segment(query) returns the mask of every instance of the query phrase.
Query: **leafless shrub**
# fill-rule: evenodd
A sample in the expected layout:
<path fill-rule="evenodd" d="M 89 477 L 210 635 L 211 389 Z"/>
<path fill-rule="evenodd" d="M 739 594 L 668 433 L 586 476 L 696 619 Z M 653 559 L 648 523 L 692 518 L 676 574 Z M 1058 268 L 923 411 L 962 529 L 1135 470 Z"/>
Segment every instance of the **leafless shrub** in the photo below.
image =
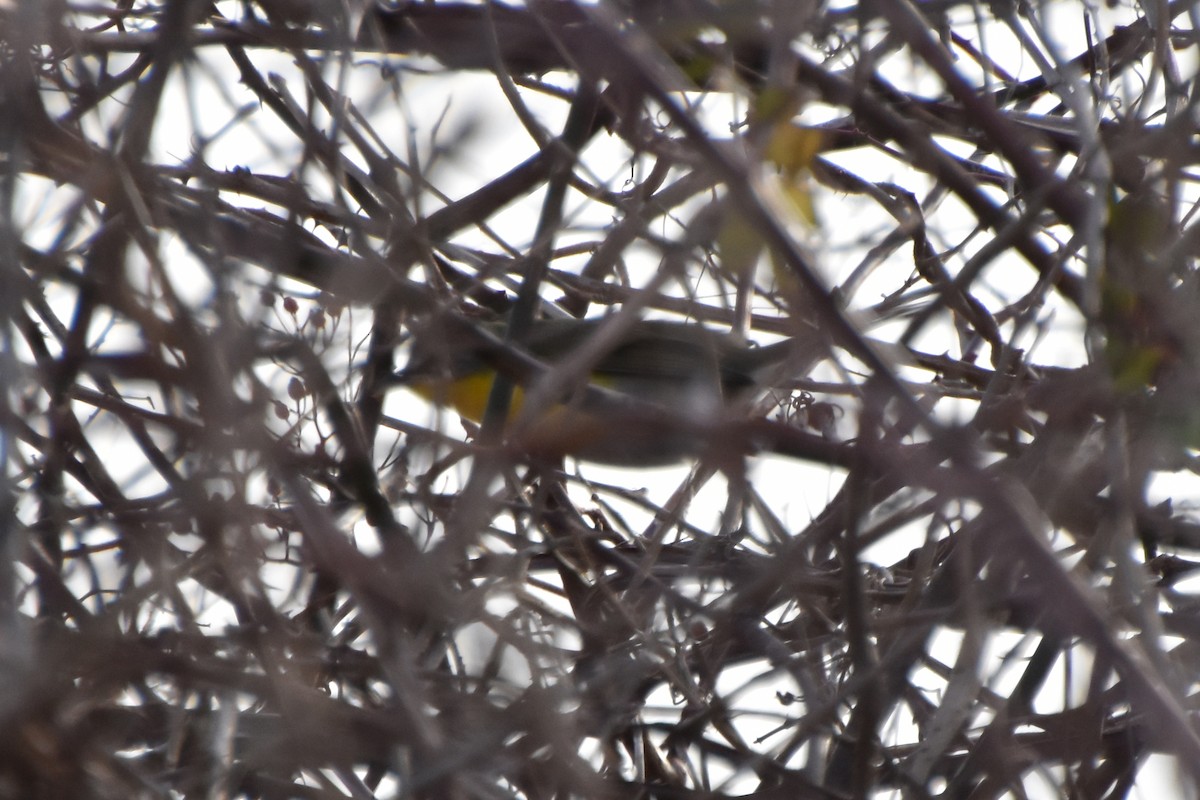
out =
<path fill-rule="evenodd" d="M 1194 211 L 1196 12 L 1192 4 L 873 3 L 832 8 L 802 0 L 530 1 L 521 6 L 409 1 L 393 7 L 330 0 L 0 3 L 3 164 L 3 527 L 0 797 L 639 797 L 1124 797 L 1137 784 L 1196 792 L 1200 739 L 1192 714 L 1200 631 L 1191 581 L 1200 531 L 1192 512 L 1200 356 Z M 598 317 L 616 314 L 582 345 L 595 363 L 641 317 L 686 321 L 760 343 L 795 343 L 754 406 L 702 418 L 662 407 L 603 417 L 611 442 L 690 445 L 684 466 L 653 472 L 536 455 L 517 427 L 468 429 L 393 384 L 412 349 L 481 339 L 500 319 L 518 333 L 545 315 Z M 529 393 L 567 387 L 589 369 L 585 355 L 538 378 Z M 517 368 L 532 370 L 520 348 L 497 348 Z"/>

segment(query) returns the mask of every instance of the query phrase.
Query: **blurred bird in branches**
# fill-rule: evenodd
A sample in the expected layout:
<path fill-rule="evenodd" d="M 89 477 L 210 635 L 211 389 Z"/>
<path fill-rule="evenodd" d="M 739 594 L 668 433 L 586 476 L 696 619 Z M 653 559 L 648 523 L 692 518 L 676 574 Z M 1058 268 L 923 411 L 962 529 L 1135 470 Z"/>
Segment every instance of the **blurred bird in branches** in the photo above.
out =
<path fill-rule="evenodd" d="M 585 353 L 593 337 L 603 336 L 607 319 L 548 319 L 535 322 L 523 340 L 509 344 L 485 331 L 457 325 L 435 332 L 428 330 L 417 337 L 408 366 L 392 380 L 478 424 L 483 419 L 496 377 L 503 375 L 514 387 L 507 424 L 516 425 L 519 447 L 532 454 L 550 456 L 572 455 L 585 460 L 628 466 L 668 464 L 704 451 L 711 428 L 731 408 L 754 397 L 775 367 L 798 375 L 808 370 L 822 351 L 815 331 L 762 347 L 750 346 L 731 334 L 718 333 L 697 322 L 642 320 L 621 329 L 612 344 L 589 358 Z M 531 407 L 530 402 L 544 383 L 573 373 L 578 372 Z"/>

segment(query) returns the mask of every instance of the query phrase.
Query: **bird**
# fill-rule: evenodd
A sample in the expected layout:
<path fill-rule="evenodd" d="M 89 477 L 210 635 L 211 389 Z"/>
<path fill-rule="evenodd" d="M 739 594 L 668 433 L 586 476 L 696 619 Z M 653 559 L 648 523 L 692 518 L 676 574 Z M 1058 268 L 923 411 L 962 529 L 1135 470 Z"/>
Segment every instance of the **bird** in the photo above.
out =
<path fill-rule="evenodd" d="M 796 336 L 764 346 L 747 345 L 740 337 L 710 329 L 698 321 L 638 320 L 621 328 L 611 346 L 602 350 L 575 380 L 560 381 L 548 397 L 538 384 L 568 373 L 609 320 L 601 317 L 584 319 L 562 318 L 536 320 L 518 342 L 506 343 L 487 327 L 467 324 L 430 325 L 415 336 L 407 365 L 390 382 L 404 385 L 433 404 L 450 409 L 474 424 L 483 421 L 495 376 L 504 374 L 514 386 L 508 419 L 510 442 L 519 449 L 538 457 L 572 456 L 582 460 L 619 466 L 661 466 L 703 453 L 708 444 L 706 432 L 757 393 L 771 369 L 791 360 L 807 362 L 790 365 L 796 374 L 809 368 L 819 350 L 815 336 Z M 531 398 L 541 398 L 537 408 L 525 408 Z"/>

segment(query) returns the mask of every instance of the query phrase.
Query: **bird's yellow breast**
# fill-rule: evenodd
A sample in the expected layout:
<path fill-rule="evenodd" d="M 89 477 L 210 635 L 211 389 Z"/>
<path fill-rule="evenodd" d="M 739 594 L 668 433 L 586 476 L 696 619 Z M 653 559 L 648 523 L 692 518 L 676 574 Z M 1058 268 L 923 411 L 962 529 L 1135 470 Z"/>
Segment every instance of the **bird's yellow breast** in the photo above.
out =
<path fill-rule="evenodd" d="M 451 379 L 426 380 L 414 381 L 410 387 L 420 396 L 433 404 L 453 409 L 460 416 L 477 423 L 482 422 L 495 377 L 494 373 L 483 370 Z M 510 422 L 520 415 L 524 401 L 524 391 L 520 385 L 514 387 L 508 418 Z M 559 417 L 567 409 L 561 404 L 555 404 L 547 408 L 544 417 Z M 592 385 L 610 389 L 617 388 L 611 380 L 597 380 Z"/>
<path fill-rule="evenodd" d="M 453 379 L 415 381 L 412 387 L 417 394 L 434 404 L 450 408 L 461 416 L 477 423 L 482 421 L 494 379 L 494 375 L 481 371 Z M 518 386 L 514 391 L 513 405 L 515 409 L 524 397 Z"/>

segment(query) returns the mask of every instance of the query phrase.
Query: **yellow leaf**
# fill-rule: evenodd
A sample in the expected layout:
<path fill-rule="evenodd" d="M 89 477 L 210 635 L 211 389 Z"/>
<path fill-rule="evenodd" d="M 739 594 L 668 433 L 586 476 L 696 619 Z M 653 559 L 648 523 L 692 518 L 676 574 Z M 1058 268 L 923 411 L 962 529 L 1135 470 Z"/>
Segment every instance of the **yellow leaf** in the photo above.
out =
<path fill-rule="evenodd" d="M 733 208 L 727 207 L 717 237 L 716 244 L 723 265 L 734 274 L 750 274 L 756 265 L 764 245 L 762 237 L 743 215 Z"/>
<path fill-rule="evenodd" d="M 808 168 L 817 154 L 821 151 L 824 135 L 820 129 L 799 125 L 788 121 L 776 124 L 767 143 L 764 155 L 766 160 L 778 166 L 785 174 L 794 175 Z"/>

